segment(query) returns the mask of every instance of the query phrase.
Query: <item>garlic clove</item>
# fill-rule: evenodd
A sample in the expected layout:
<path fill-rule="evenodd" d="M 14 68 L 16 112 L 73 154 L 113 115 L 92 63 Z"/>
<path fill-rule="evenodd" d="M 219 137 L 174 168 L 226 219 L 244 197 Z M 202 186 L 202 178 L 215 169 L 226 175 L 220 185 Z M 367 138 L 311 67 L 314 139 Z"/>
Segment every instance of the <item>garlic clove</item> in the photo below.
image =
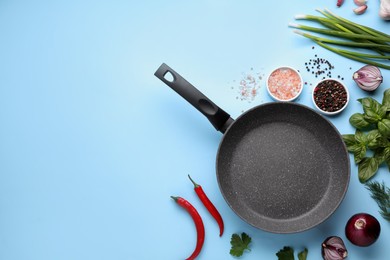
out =
<path fill-rule="evenodd" d="M 368 6 L 367 5 L 364 5 L 360 6 L 356 8 L 353 9 L 353 12 L 358 15 L 362 14 L 367 10 Z"/>
<path fill-rule="evenodd" d="M 366 5 L 367 1 L 368 0 L 354 0 L 354 2 L 357 6 L 361 6 Z"/>
<path fill-rule="evenodd" d="M 344 0 L 337 0 L 337 5 L 336 3 L 337 7 L 340 7 L 344 2 Z"/>
<path fill-rule="evenodd" d="M 378 67 L 371 65 L 366 65 L 358 70 L 358 71 L 354 72 L 352 77 L 353 79 L 360 88 L 366 91 L 373 91 L 378 88 L 383 81 L 383 76 L 382 78 L 381 72 Z"/>
<path fill-rule="evenodd" d="M 325 240 L 322 244 L 322 255 L 324 260 L 341 260 L 345 259 L 348 255 L 348 252 L 343 241 L 340 237 L 336 236 L 332 236 L 325 239 Z"/>

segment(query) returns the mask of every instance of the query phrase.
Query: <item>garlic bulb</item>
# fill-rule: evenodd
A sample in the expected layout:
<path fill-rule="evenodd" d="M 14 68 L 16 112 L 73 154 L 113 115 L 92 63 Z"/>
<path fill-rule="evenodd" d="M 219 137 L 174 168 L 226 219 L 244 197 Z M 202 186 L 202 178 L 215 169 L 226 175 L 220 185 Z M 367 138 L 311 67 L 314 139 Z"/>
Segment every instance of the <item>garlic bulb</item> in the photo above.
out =
<path fill-rule="evenodd" d="M 383 76 L 382 78 L 381 72 L 378 67 L 371 65 L 367 65 L 361 68 L 353 74 L 353 79 L 361 89 L 368 91 L 373 91 L 378 88 L 383 81 Z"/>
<path fill-rule="evenodd" d="M 390 20 L 390 0 L 380 0 L 380 4 L 379 15 L 382 19 L 386 20 Z"/>

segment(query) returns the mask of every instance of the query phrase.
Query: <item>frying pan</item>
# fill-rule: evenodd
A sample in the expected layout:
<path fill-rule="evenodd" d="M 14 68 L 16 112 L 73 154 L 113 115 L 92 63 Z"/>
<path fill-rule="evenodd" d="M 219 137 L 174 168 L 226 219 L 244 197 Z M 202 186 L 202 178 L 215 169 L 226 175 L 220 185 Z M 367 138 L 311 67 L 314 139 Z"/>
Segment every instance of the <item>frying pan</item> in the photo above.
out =
<path fill-rule="evenodd" d="M 216 157 L 216 172 L 219 188 L 225 200 L 232 210 L 246 222 L 260 229 L 275 233 L 292 233 L 304 231 L 321 223 L 329 217 L 338 207 L 344 198 L 350 180 L 350 165 L 348 153 L 339 131 L 325 118 L 313 110 L 305 106 L 290 102 L 273 102 L 260 105 L 247 111 L 234 120 L 223 110 L 216 105 L 192 85 L 167 65 L 163 63 L 154 74 L 179 94 L 207 117 L 214 127 L 224 134 L 220 143 Z"/>

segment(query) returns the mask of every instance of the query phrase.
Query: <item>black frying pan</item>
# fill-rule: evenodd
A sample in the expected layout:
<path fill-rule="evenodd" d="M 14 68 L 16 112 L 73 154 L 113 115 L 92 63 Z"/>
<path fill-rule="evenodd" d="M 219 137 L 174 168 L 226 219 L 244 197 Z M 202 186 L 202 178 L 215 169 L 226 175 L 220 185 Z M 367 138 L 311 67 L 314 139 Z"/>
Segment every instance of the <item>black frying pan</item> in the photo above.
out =
<path fill-rule="evenodd" d="M 215 128 L 224 134 L 217 153 L 216 170 L 219 187 L 225 200 L 235 213 L 248 223 L 258 228 L 275 233 L 290 233 L 303 231 L 319 224 L 329 217 L 337 208 L 343 199 L 349 183 L 350 171 L 349 155 L 338 131 L 330 122 L 316 112 L 305 106 L 289 102 L 276 102 L 260 105 L 249 110 L 234 120 L 224 111 L 217 106 L 177 73 L 165 64 L 162 64 L 154 74 L 184 98 L 208 118 Z M 171 74 L 172 79 L 168 79 L 167 74 Z"/>

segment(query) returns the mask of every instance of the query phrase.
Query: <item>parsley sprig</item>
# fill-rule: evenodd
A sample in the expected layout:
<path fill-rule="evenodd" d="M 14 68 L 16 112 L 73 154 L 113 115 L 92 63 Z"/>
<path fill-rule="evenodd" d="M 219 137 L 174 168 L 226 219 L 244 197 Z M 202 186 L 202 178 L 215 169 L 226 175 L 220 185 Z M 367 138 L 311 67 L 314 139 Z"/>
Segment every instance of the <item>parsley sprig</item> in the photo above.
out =
<path fill-rule="evenodd" d="M 386 186 L 384 182 L 380 183 L 376 181 L 372 181 L 365 184 L 366 188 L 371 192 L 371 197 L 376 201 L 378 205 L 380 210 L 379 211 L 383 218 L 390 222 L 390 188 Z"/>
<path fill-rule="evenodd" d="M 293 260 L 295 259 L 294 254 L 294 249 L 291 247 L 285 246 L 276 253 L 276 255 L 278 258 L 278 260 Z M 307 258 L 308 251 L 306 247 L 304 250 L 299 253 L 298 254 L 298 260 L 306 260 Z"/>
<path fill-rule="evenodd" d="M 249 237 L 244 231 L 241 235 L 235 234 L 232 235 L 230 243 L 231 243 L 231 247 L 230 254 L 233 256 L 239 257 L 242 256 L 245 250 L 249 250 L 250 251 L 249 245 L 251 242 L 251 237 Z"/>
<path fill-rule="evenodd" d="M 245 251 L 246 250 L 251 251 L 250 247 L 249 246 L 251 242 L 251 237 L 244 232 L 240 234 L 242 235 L 236 234 L 232 234 L 231 241 L 230 240 L 231 246 L 230 254 L 233 256 L 238 257 L 242 256 Z M 278 260 L 295 260 L 294 254 L 294 250 L 293 248 L 288 246 L 285 246 L 277 252 L 276 255 L 278 258 Z M 308 251 L 306 247 L 304 250 L 298 253 L 298 260 L 305 260 L 307 259 Z"/>

